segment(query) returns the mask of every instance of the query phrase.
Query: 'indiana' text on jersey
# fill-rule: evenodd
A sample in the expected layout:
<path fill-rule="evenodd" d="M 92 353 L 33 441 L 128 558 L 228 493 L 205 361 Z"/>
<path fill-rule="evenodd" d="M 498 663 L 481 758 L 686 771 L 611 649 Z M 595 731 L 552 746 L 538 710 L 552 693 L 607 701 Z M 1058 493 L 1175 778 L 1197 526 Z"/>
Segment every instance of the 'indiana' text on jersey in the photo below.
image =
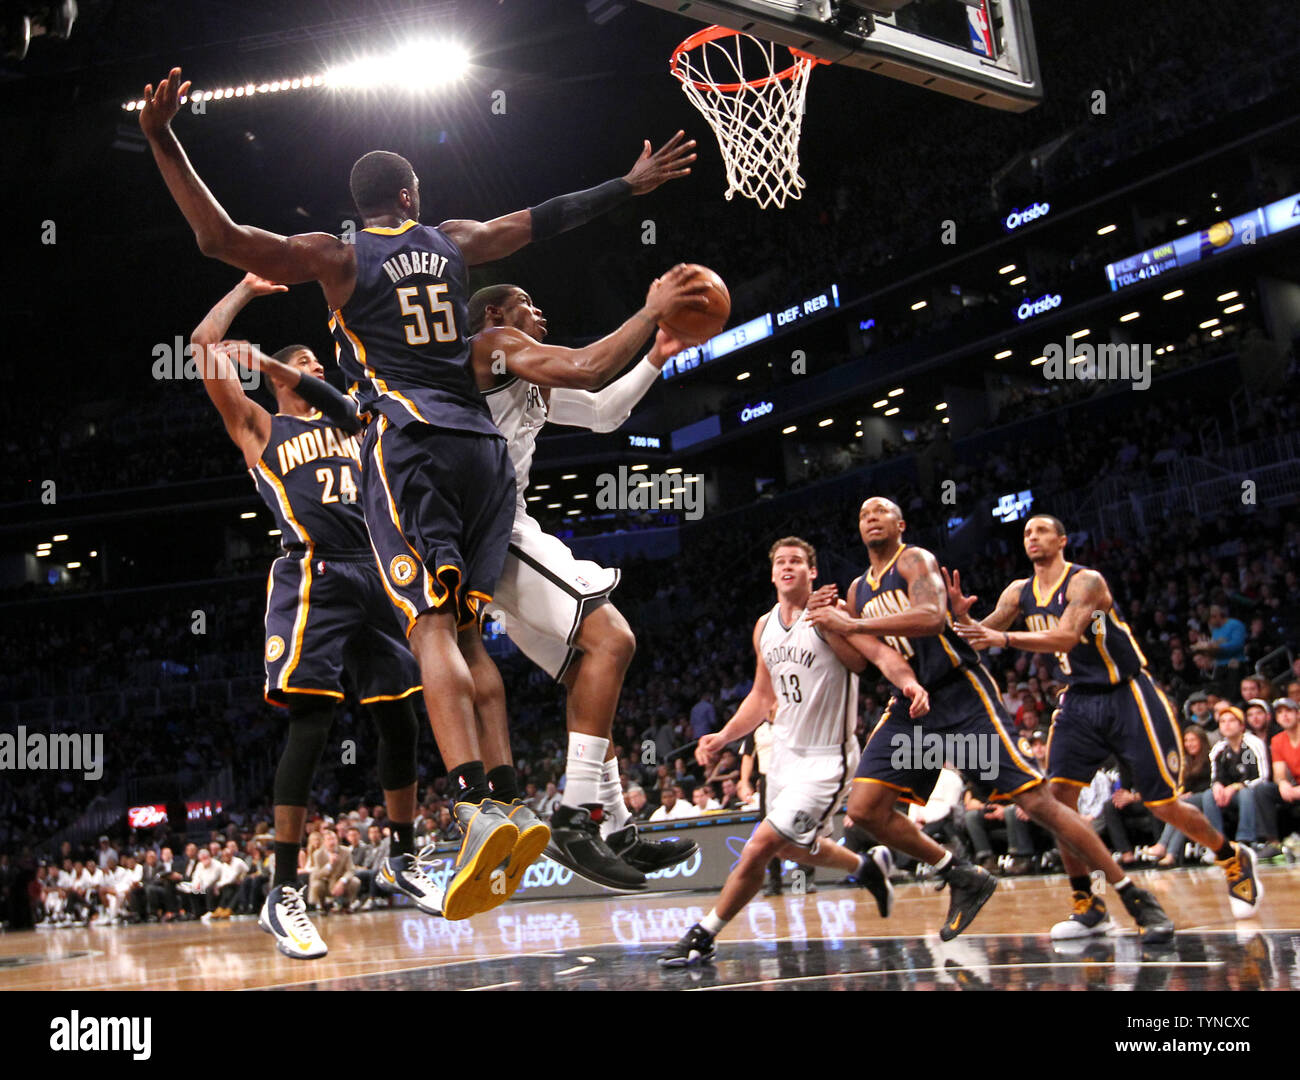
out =
<path fill-rule="evenodd" d="M 1128 625 L 1123 620 L 1114 604 L 1109 612 L 1092 612 L 1078 643 L 1064 653 L 1056 653 L 1056 676 L 1072 687 L 1113 686 L 1132 678 L 1146 667 L 1147 661 Z M 1067 605 L 1066 595 L 1070 582 L 1079 571 L 1089 568 L 1066 562 L 1066 569 L 1053 588 L 1040 593 L 1035 577 L 1030 577 L 1022 589 L 1019 602 L 1027 631 L 1038 632 L 1055 629 Z"/>
<path fill-rule="evenodd" d="M 458 245 L 438 229 L 409 220 L 395 228 L 374 227 L 361 230 L 355 238 L 357 277 L 352 297 L 331 316 L 329 325 L 336 344 L 336 358 L 362 411 L 380 412 L 399 428 L 415 422 L 498 436 L 473 375 L 468 341 L 467 270 Z"/>
<path fill-rule="evenodd" d="M 338 429 L 316 412 L 306 418 L 280 414 L 272 416 L 270 437 L 265 450 L 250 472 L 259 493 L 277 520 L 283 547 L 302 546 L 318 554 L 369 553 L 369 539 L 357 493 L 360 474 L 358 439 Z"/>
<path fill-rule="evenodd" d="M 919 682 L 928 689 L 960 668 L 978 666 L 976 651 L 955 632 L 950 614 L 946 614 L 944 626 L 939 635 L 913 638 L 894 635 L 881 635 L 882 640 L 908 660 Z M 903 544 L 876 579 L 869 568 L 857 581 L 855 598 L 859 611 L 851 613 L 860 618 L 871 618 L 897 614 L 910 609 L 908 582 L 897 568 L 897 560 L 909 546 Z"/>

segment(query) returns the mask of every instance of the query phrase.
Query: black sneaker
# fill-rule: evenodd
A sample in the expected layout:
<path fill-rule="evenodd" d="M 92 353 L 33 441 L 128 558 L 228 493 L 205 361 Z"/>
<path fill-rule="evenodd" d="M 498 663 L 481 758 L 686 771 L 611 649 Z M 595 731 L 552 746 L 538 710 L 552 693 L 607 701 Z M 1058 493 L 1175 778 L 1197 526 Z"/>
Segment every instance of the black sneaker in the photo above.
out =
<path fill-rule="evenodd" d="M 855 878 L 857 884 L 869 891 L 876 901 L 881 918 L 887 918 L 891 915 L 894 899 L 894 887 L 890 879 L 894 866 L 892 855 L 888 847 L 881 845 L 872 848 L 865 854 L 862 875 Z"/>
<path fill-rule="evenodd" d="M 646 880 L 644 873 L 623 861 L 600 836 L 599 820 L 604 808 L 596 804 L 586 804 L 578 809 L 560 805 L 551 817 L 551 839 L 545 850 L 547 856 L 586 879 L 602 886 L 623 890 L 645 890 Z"/>
<path fill-rule="evenodd" d="M 950 892 L 950 905 L 945 923 L 938 933 L 942 941 L 951 941 L 967 928 L 997 888 L 997 879 L 983 868 L 968 863 L 951 865 L 941 877 Z"/>
<path fill-rule="evenodd" d="M 1139 940 L 1144 944 L 1153 945 L 1163 944 L 1172 940 L 1174 933 L 1174 925 L 1152 894 L 1134 885 L 1118 893 L 1126 909 L 1138 925 Z"/>
<path fill-rule="evenodd" d="M 660 966 L 676 968 L 688 966 L 692 964 L 712 961 L 715 954 L 715 938 L 697 923 L 693 925 L 678 942 L 660 954 L 657 959 Z"/>
<path fill-rule="evenodd" d="M 641 838 L 635 823 L 630 823 L 625 827 L 610 834 L 605 840 L 610 849 L 628 865 L 644 874 L 649 874 L 680 864 L 698 852 L 698 845 L 695 841 L 683 838 L 671 838 L 659 840 L 648 840 Z"/>

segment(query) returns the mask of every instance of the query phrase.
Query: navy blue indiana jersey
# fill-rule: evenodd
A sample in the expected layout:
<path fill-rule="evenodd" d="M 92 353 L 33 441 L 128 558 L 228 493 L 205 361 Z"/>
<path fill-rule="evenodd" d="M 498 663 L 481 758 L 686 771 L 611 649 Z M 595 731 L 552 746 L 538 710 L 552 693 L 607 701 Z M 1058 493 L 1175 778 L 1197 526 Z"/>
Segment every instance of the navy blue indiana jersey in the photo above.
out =
<path fill-rule="evenodd" d="M 317 412 L 303 418 L 279 413 L 272 417 L 270 439 L 258 462 L 249 470 L 259 493 L 272 512 L 281 531 L 281 544 L 287 549 L 299 548 L 315 554 L 370 554 L 371 548 L 361 506 L 356 500 L 360 474 L 358 438 L 339 429 Z"/>
<path fill-rule="evenodd" d="M 1103 687 L 1114 686 L 1133 678 L 1145 669 L 1147 662 L 1134 635 L 1112 602 L 1111 611 L 1092 614 L 1079 641 L 1066 653 L 1056 653 L 1055 676 L 1069 686 L 1084 687 Z M 1089 568 L 1067 562 L 1065 571 L 1051 589 L 1040 593 L 1035 577 L 1030 577 L 1021 589 L 1019 604 L 1027 630 L 1036 633 L 1056 628 L 1067 605 L 1066 595 L 1070 583 L 1076 574 Z"/>
<path fill-rule="evenodd" d="M 336 344 L 336 357 L 362 412 L 380 412 L 399 428 L 415 423 L 499 436 L 485 401 L 478 391 L 470 363 L 467 269 L 458 245 L 438 229 L 409 220 L 397 228 L 363 228 L 355 238 L 357 277 L 353 294 L 341 308 L 333 312 L 329 325 Z"/>
<path fill-rule="evenodd" d="M 974 668 L 979 666 L 978 656 L 974 649 L 956 633 L 950 614 L 946 614 L 944 627 L 939 635 L 913 638 L 891 635 L 880 635 L 882 640 L 908 660 L 920 684 L 928 690 L 963 667 Z M 911 608 L 907 581 L 897 569 L 897 561 L 909 545 L 903 545 L 876 579 L 869 568 L 856 582 L 856 603 L 859 611 L 850 613 L 856 617 L 871 618 L 897 614 Z"/>

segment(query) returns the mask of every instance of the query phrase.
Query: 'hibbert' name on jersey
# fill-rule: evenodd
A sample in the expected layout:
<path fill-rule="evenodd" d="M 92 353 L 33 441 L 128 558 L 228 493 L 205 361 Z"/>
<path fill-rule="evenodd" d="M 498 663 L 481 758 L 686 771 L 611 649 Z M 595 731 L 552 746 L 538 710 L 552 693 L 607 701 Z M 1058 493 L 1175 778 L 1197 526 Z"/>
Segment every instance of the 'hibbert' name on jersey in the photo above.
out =
<path fill-rule="evenodd" d="M 448 259 L 434 252 L 425 250 L 399 253 L 381 264 L 383 270 L 394 283 L 406 277 L 417 275 L 428 275 L 443 278 Z"/>

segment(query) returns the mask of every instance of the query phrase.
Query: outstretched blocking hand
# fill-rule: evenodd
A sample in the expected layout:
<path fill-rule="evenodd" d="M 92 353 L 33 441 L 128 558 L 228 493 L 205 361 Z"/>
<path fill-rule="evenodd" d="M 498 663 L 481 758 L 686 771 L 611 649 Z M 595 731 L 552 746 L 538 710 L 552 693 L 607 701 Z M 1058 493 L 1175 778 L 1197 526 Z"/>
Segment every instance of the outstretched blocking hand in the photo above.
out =
<path fill-rule="evenodd" d="M 181 68 L 177 67 L 171 70 L 168 76 L 159 83 L 156 92 L 152 84 L 146 85 L 142 96 L 145 101 L 144 107 L 140 110 L 139 119 L 141 127 L 147 137 L 153 138 L 166 130 L 179 109 L 179 99 L 187 93 L 191 85 L 190 81 L 181 82 Z"/>
<path fill-rule="evenodd" d="M 240 283 L 252 296 L 261 296 L 288 291 L 288 286 L 272 282 L 249 271 Z"/>
<path fill-rule="evenodd" d="M 690 164 L 698 156 L 692 151 L 696 145 L 695 139 L 684 142 L 685 133 L 680 130 L 658 150 L 652 152 L 650 140 L 645 140 L 642 152 L 624 179 L 630 186 L 634 195 L 642 195 L 654 190 L 668 180 L 690 175 Z"/>
<path fill-rule="evenodd" d="M 967 614 L 978 597 L 974 595 L 968 596 L 963 595 L 960 580 L 960 572 L 956 570 L 950 572 L 946 567 L 940 567 L 947 591 L 949 603 L 949 610 L 954 619 L 959 619 Z"/>

